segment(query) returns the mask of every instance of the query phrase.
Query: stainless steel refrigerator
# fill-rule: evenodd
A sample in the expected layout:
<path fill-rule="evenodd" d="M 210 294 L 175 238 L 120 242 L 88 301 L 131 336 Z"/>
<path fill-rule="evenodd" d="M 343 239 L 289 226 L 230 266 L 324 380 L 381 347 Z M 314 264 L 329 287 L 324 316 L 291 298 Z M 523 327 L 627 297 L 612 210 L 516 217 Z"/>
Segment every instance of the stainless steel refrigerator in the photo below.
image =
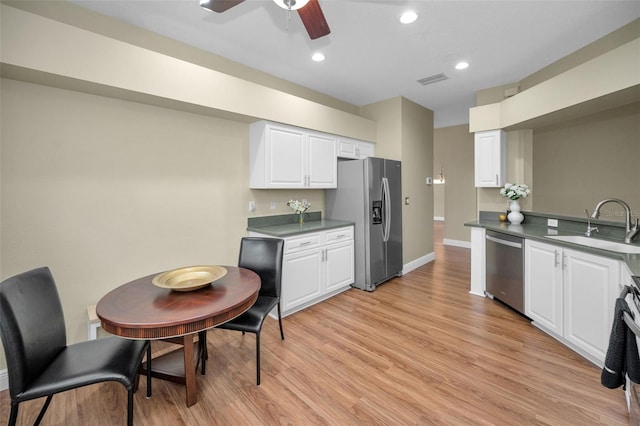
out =
<path fill-rule="evenodd" d="M 325 216 L 330 219 L 351 221 L 355 223 L 355 282 L 352 286 L 369 291 L 374 291 L 377 285 L 391 278 L 402 274 L 402 204 L 401 181 L 401 163 L 397 161 L 371 157 L 361 160 L 348 160 L 338 162 L 338 188 L 325 191 Z"/>

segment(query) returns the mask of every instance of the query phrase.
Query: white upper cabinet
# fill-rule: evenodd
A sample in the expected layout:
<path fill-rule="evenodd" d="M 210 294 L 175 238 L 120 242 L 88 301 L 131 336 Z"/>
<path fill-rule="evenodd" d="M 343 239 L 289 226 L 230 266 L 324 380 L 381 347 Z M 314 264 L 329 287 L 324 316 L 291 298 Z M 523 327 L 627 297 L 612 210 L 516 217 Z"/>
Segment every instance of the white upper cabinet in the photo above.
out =
<path fill-rule="evenodd" d="M 306 187 L 313 188 L 336 188 L 337 182 L 336 138 L 331 135 L 309 133 L 307 142 L 308 150 L 307 160 L 308 162 Z"/>
<path fill-rule="evenodd" d="M 474 137 L 475 161 L 475 187 L 502 187 L 505 183 L 505 161 L 506 155 L 505 136 L 505 132 L 501 130 L 490 130 L 492 131 L 475 132 Z"/>
<path fill-rule="evenodd" d="M 341 137 L 338 137 L 338 158 L 359 159 L 375 156 L 375 144 L 369 142 L 353 139 Z"/>
<path fill-rule="evenodd" d="M 305 129 L 261 121 L 250 125 L 250 147 L 249 152 L 250 180 L 249 184 L 251 188 L 335 188 L 337 184 L 337 156 L 336 139 L 333 135 L 309 131 Z"/>

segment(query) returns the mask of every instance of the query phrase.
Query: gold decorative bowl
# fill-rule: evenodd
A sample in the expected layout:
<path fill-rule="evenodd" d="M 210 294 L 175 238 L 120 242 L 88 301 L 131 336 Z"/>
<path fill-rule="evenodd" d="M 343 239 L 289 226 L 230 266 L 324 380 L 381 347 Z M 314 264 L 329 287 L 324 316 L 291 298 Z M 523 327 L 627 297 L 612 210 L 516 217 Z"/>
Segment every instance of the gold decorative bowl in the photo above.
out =
<path fill-rule="evenodd" d="M 191 266 L 164 272 L 155 276 L 151 282 L 158 287 L 171 289 L 171 290 L 183 292 L 196 290 L 202 288 L 223 277 L 227 274 L 226 268 L 219 266 Z"/>

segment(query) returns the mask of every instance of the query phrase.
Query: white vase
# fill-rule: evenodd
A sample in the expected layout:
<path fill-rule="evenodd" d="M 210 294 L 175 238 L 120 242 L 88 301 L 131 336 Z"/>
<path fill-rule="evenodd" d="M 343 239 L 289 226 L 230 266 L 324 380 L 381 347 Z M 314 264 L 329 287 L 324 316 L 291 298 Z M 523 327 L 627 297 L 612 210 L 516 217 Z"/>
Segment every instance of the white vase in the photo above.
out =
<path fill-rule="evenodd" d="M 507 216 L 508 219 L 511 224 L 520 224 L 524 220 L 524 216 L 523 215 L 520 211 L 521 209 L 519 204 L 517 200 L 512 200 L 509 206 L 510 212 Z"/>

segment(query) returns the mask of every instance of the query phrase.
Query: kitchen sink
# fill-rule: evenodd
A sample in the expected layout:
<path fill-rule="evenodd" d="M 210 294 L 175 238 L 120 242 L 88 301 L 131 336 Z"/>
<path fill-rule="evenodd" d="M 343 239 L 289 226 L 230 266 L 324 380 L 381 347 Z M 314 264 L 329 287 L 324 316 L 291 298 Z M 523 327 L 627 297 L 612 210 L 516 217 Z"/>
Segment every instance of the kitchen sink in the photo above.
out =
<path fill-rule="evenodd" d="M 640 246 L 633 245 L 612 241 L 600 239 L 577 235 L 578 236 L 546 236 L 546 238 L 568 242 L 594 248 L 623 253 L 640 254 Z"/>

